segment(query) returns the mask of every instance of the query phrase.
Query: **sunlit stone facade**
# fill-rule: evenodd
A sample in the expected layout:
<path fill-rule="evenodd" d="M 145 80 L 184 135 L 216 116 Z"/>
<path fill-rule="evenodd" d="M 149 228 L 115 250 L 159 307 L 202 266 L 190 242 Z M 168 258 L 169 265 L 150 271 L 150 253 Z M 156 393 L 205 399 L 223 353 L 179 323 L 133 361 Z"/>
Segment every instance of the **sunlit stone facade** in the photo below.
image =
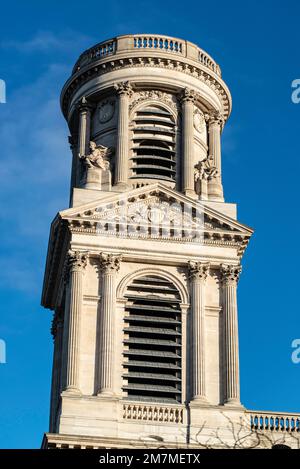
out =
<path fill-rule="evenodd" d="M 52 223 L 41 304 L 54 311 L 53 327 L 54 349 L 51 401 L 50 428 L 44 439 L 43 447 L 213 447 L 250 445 L 269 446 L 284 435 L 290 439 L 292 424 L 296 434 L 300 424 L 297 416 L 258 414 L 246 410 L 241 403 L 239 381 L 237 289 L 242 257 L 252 233 L 249 227 L 237 221 L 236 205 L 224 200 L 221 160 L 221 135 L 231 110 L 231 97 L 218 65 L 206 52 L 190 42 L 165 36 L 129 35 L 115 38 L 92 47 L 81 55 L 62 91 L 61 107 L 69 126 L 72 161 L 70 207 L 59 212 Z M 238 442 L 235 428 L 244 439 Z"/>

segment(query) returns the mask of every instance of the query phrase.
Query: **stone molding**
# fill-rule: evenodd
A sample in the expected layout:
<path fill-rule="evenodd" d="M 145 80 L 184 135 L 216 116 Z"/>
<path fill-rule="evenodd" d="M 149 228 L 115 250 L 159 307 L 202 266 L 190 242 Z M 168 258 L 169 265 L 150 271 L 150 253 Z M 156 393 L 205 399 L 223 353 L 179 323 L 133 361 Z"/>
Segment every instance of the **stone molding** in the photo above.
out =
<path fill-rule="evenodd" d="M 132 101 L 128 108 L 131 113 L 139 104 L 150 102 L 155 102 L 164 104 L 173 110 L 176 116 L 178 112 L 178 104 L 177 99 L 175 94 L 173 94 L 157 90 L 141 90 L 143 91 L 138 91 L 134 93 Z"/>

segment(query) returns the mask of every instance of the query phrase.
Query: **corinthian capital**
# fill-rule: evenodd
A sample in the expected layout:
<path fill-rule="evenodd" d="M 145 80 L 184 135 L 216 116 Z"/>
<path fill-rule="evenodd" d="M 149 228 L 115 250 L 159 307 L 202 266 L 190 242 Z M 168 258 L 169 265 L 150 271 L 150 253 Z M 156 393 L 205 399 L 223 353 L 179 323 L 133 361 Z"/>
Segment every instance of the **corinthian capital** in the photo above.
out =
<path fill-rule="evenodd" d="M 109 273 L 115 271 L 117 272 L 119 270 L 122 257 L 121 255 L 117 255 L 101 253 L 100 256 L 100 269 L 105 273 Z"/>
<path fill-rule="evenodd" d="M 116 91 L 119 95 L 126 95 L 130 97 L 131 96 L 133 92 L 132 87 L 129 81 L 123 81 L 125 82 L 120 82 L 114 85 L 114 87 Z"/>
<path fill-rule="evenodd" d="M 201 280 L 205 281 L 207 277 L 209 270 L 210 264 L 196 261 L 189 261 L 188 264 L 189 278 L 193 279 L 194 280 Z"/>
<path fill-rule="evenodd" d="M 214 110 L 212 110 L 207 113 L 204 115 L 206 121 L 209 125 L 216 124 L 217 124 L 221 127 L 223 127 L 225 120 L 224 116 L 221 112 Z"/>
<path fill-rule="evenodd" d="M 94 109 L 95 105 L 87 100 L 85 96 L 84 96 L 77 102 L 76 106 L 77 108 L 80 112 L 85 111 L 91 111 Z"/>
<path fill-rule="evenodd" d="M 241 273 L 242 267 L 241 265 L 221 264 L 220 269 L 222 282 L 226 284 L 227 283 L 234 283 L 236 284 L 238 282 L 240 273 Z"/>
<path fill-rule="evenodd" d="M 196 95 L 197 97 L 195 90 L 189 88 L 185 88 L 182 92 L 180 98 L 182 103 L 185 102 L 189 102 L 194 103 L 196 99 Z"/>
<path fill-rule="evenodd" d="M 69 250 L 68 254 L 67 265 L 67 270 L 70 271 L 80 271 L 84 270 L 87 264 L 88 257 L 88 253 L 86 252 L 75 251 Z"/>

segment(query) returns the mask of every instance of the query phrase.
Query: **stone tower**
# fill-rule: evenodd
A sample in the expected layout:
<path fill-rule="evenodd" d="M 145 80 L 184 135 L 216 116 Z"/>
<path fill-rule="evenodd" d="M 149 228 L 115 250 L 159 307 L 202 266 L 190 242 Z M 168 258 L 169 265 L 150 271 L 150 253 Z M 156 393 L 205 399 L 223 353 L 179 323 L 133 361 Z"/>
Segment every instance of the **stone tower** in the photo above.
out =
<path fill-rule="evenodd" d="M 241 268 L 240 261 L 252 233 L 251 229 L 236 220 L 236 204 L 224 202 L 221 162 L 221 133 L 231 110 L 231 97 L 218 65 L 206 52 L 190 42 L 171 37 L 150 35 L 120 36 L 92 47 L 80 56 L 61 93 L 61 107 L 70 129 L 70 143 L 73 156 L 69 208 L 58 213 L 51 227 L 42 299 L 42 305 L 54 311 L 53 327 L 54 349 L 51 402 L 50 430 L 45 436 L 43 446 L 95 447 L 194 446 L 213 438 L 218 427 L 224 440 L 229 441 L 228 422 L 237 422 L 246 412 L 240 401 L 237 302 L 236 289 Z"/>

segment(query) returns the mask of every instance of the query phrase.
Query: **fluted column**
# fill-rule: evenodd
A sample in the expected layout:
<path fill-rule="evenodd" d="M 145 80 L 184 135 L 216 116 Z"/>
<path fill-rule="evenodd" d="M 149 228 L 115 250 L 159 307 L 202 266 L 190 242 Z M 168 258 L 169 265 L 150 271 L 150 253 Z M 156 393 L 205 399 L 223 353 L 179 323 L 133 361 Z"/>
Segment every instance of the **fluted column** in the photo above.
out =
<path fill-rule="evenodd" d="M 87 254 L 76 251 L 69 251 L 68 258 L 69 280 L 68 290 L 70 298 L 69 300 L 68 323 L 68 341 L 67 356 L 66 379 L 66 392 L 80 393 L 79 379 L 80 327 L 82 311 L 82 283 L 83 273 L 87 263 Z"/>
<path fill-rule="evenodd" d="M 207 403 L 206 394 L 205 369 L 205 283 L 209 269 L 209 263 L 194 262 L 190 261 L 188 266 L 189 268 L 190 288 L 191 296 L 191 322 L 192 344 L 192 401 Z"/>
<path fill-rule="evenodd" d="M 128 134 L 129 106 L 129 99 L 132 94 L 132 90 L 131 86 L 129 82 L 121 82 L 117 84 L 116 83 L 115 88 L 119 97 L 118 116 L 118 134 L 116 150 L 115 184 L 118 188 L 122 189 L 127 187 L 128 179 L 128 172 L 129 150 L 128 142 L 129 140 Z"/>
<path fill-rule="evenodd" d="M 209 141 L 208 148 L 209 156 L 212 160 L 212 165 L 216 168 L 216 172 L 213 178 L 210 179 L 208 183 L 208 191 L 209 199 L 216 200 L 223 200 L 222 174 L 221 173 L 221 133 L 224 122 L 222 114 L 216 111 L 213 111 L 205 115 L 208 126 L 208 137 Z"/>
<path fill-rule="evenodd" d="M 52 325 L 51 332 L 53 336 L 54 344 L 53 361 L 52 374 L 51 397 L 50 422 L 50 432 L 55 432 L 56 419 L 60 393 L 61 389 L 61 373 L 62 359 L 63 319 L 61 315 L 56 311 L 53 321 Z"/>
<path fill-rule="evenodd" d="M 84 96 L 77 105 L 79 112 L 79 122 L 78 139 L 79 137 L 78 144 L 78 149 L 79 157 L 82 158 L 88 154 L 89 150 L 90 137 L 91 119 L 91 112 L 93 108 L 93 105 L 87 101 Z"/>
<path fill-rule="evenodd" d="M 236 294 L 238 278 L 241 271 L 241 265 L 229 265 L 221 264 L 221 276 L 223 292 L 223 329 L 224 333 L 223 337 L 225 377 L 224 389 L 225 393 L 223 402 L 232 405 L 240 405 L 240 393 L 239 370 L 239 357 L 238 334 L 237 298 L 237 294 Z"/>
<path fill-rule="evenodd" d="M 101 282 L 102 286 L 101 291 L 100 324 L 99 344 L 98 371 L 98 387 L 97 391 L 98 395 L 113 395 L 114 361 L 114 337 L 115 331 L 114 326 L 116 307 L 116 274 L 120 267 L 121 256 L 113 256 L 115 255 L 101 253 L 100 258 L 100 267 L 102 274 Z"/>
<path fill-rule="evenodd" d="M 196 91 L 186 88 L 181 95 L 182 111 L 182 138 L 183 142 L 182 147 L 182 173 L 183 177 L 182 182 L 182 189 L 185 194 L 194 198 L 196 197 L 194 182 L 194 125 L 193 121 L 194 117 L 194 104 L 196 97 Z"/>

